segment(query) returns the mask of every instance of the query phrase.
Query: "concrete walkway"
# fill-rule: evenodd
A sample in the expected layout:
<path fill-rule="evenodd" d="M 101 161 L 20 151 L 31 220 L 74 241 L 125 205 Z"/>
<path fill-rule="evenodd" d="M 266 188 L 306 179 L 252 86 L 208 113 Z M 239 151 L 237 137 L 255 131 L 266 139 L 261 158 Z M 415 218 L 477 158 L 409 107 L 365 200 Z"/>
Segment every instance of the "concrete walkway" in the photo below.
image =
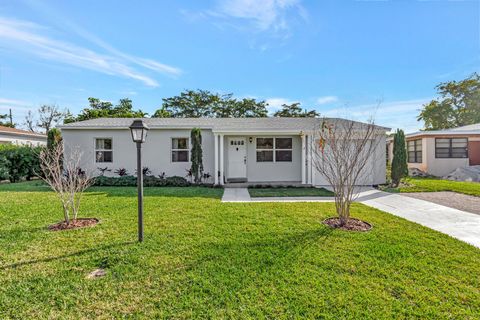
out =
<path fill-rule="evenodd" d="M 224 188 L 224 193 L 222 198 L 222 202 L 250 202 L 251 198 L 247 188 Z"/>
<path fill-rule="evenodd" d="M 222 202 L 333 202 L 335 198 L 331 197 L 317 197 L 313 196 L 307 197 L 250 197 L 250 195 L 247 188 L 225 188 L 224 193 L 222 198 Z"/>
<path fill-rule="evenodd" d="M 361 192 L 356 201 L 417 223 L 432 229 L 446 234 L 480 248 L 480 216 L 475 214 L 455 209 L 423 200 L 413 198 L 396 194 L 387 193 L 374 189 Z"/>
<path fill-rule="evenodd" d="M 398 216 L 451 236 L 480 248 L 480 215 L 475 214 L 451 208 L 445 206 L 422 200 L 400 195 L 383 192 L 376 189 L 367 188 L 359 192 L 356 201 L 391 214 Z M 277 197 L 251 198 L 247 188 L 226 188 L 221 202 L 332 202 L 334 198 L 318 197 Z"/>

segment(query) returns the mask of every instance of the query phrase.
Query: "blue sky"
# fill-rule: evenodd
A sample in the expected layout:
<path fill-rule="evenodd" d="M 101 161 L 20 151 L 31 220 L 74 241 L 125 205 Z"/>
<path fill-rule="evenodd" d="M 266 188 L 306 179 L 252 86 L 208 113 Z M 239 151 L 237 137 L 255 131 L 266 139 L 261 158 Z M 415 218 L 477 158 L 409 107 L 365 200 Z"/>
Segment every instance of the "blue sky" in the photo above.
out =
<path fill-rule="evenodd" d="M 161 105 L 161 99 L 177 94 L 187 88 L 198 88 L 267 100 L 272 112 L 283 103 L 300 101 L 304 107 L 318 110 L 323 116 L 339 116 L 362 120 L 374 114 L 377 123 L 394 128 L 400 127 L 410 132 L 423 127 L 416 119 L 420 105 L 435 97 L 435 85 L 444 81 L 461 79 L 480 69 L 480 1 L 376 1 L 236 0 L 214 1 L 129 1 L 107 0 L 65 1 L 0 1 L 0 113 L 12 106 L 16 122 L 22 123 L 27 110 L 37 108 L 40 104 L 54 103 L 78 113 L 86 104 L 89 96 L 111 101 L 126 97 L 132 98 L 136 108 L 152 113 Z"/>

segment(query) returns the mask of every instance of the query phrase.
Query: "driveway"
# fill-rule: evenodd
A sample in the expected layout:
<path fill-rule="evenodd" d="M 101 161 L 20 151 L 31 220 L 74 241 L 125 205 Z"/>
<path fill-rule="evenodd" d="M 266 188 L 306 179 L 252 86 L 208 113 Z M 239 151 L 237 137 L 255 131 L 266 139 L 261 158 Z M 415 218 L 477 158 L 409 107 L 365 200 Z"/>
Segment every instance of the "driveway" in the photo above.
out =
<path fill-rule="evenodd" d="M 392 214 L 420 224 L 432 229 L 446 234 L 480 248 L 480 215 L 471 213 L 423 200 L 398 194 L 392 194 L 373 189 L 361 192 L 357 201 L 367 205 Z"/>
<path fill-rule="evenodd" d="M 403 196 L 424 200 L 456 209 L 477 214 L 480 214 L 480 197 L 478 197 L 447 191 L 441 192 L 429 192 L 407 193 L 402 193 Z"/>

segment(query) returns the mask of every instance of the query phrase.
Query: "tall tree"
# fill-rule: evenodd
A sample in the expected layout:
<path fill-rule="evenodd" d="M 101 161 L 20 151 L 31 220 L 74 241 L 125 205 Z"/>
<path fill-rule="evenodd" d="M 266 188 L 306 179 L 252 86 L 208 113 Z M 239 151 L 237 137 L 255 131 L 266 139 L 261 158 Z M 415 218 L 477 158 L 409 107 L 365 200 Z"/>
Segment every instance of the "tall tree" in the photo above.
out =
<path fill-rule="evenodd" d="M 319 113 L 314 110 L 307 111 L 306 109 L 302 109 L 299 102 L 294 102 L 296 103 L 288 104 L 282 104 L 282 109 L 274 113 L 274 117 L 319 117 L 320 115 Z"/>
<path fill-rule="evenodd" d="M 478 73 L 475 73 L 462 81 L 452 81 L 439 84 L 436 88 L 440 97 L 424 105 L 416 120 L 425 122 L 425 130 L 434 130 L 452 128 L 476 123 L 480 123 L 480 77 Z"/>
<path fill-rule="evenodd" d="M 47 132 L 58 123 L 66 117 L 68 110 L 61 110 L 59 106 L 55 105 L 43 105 L 37 110 L 39 120 L 38 118 L 37 126 L 44 129 L 46 133 Z"/>
<path fill-rule="evenodd" d="M 34 113 L 30 110 L 29 109 L 25 117 L 25 121 L 24 125 L 26 126 L 29 131 L 34 132 L 36 131 L 36 127 Z"/>
<path fill-rule="evenodd" d="M 118 104 L 115 107 L 110 101 L 102 101 L 98 98 L 88 97 L 89 106 L 83 109 L 80 114 L 76 116 L 70 115 L 65 118 L 65 123 L 68 123 L 93 119 L 106 117 L 113 118 L 118 118 L 122 117 L 127 118 L 140 118 L 144 117 L 148 114 L 140 110 L 134 110 L 133 107 L 132 100 L 128 99 L 129 98 L 120 99 Z"/>
<path fill-rule="evenodd" d="M 234 117 L 238 118 L 243 117 L 266 117 L 268 113 L 266 107 L 268 104 L 264 101 L 258 101 L 252 98 L 245 98 L 240 100 L 233 98 L 233 94 L 225 94 L 213 93 L 207 90 L 186 90 L 177 96 L 163 99 L 162 107 L 154 113 L 153 117 L 176 117 L 181 118 L 190 117 L 194 118 L 203 117 L 208 117 L 225 118 Z"/>
<path fill-rule="evenodd" d="M 192 143 L 191 156 L 191 172 L 194 177 L 195 183 L 200 183 L 203 173 L 203 161 L 202 140 L 201 129 L 197 128 L 193 128 L 191 131 L 191 139 Z"/>
<path fill-rule="evenodd" d="M 398 187 L 399 184 L 402 178 L 406 177 L 408 174 L 407 157 L 405 141 L 405 136 L 403 130 L 398 129 L 394 136 L 393 154 L 393 158 L 391 167 L 391 171 L 392 187 Z"/>

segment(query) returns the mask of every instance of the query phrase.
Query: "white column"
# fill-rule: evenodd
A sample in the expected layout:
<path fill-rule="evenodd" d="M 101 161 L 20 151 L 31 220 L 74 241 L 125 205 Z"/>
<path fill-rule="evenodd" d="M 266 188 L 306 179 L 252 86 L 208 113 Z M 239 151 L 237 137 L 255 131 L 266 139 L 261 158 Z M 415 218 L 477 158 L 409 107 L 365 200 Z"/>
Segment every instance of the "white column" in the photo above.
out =
<path fill-rule="evenodd" d="M 304 184 L 306 183 L 305 174 L 306 173 L 305 170 L 306 166 L 305 165 L 305 159 L 306 151 L 305 146 L 306 148 L 305 140 L 306 138 L 304 134 L 301 137 L 301 142 L 302 140 L 301 147 L 301 183 Z"/>
<path fill-rule="evenodd" d="M 218 155 L 218 135 L 216 134 L 214 134 L 214 184 L 217 185 L 218 185 L 219 181 L 218 170 L 219 170 L 218 165 L 218 160 L 219 162 Z"/>
<path fill-rule="evenodd" d="M 220 134 L 220 173 L 220 185 L 224 185 L 224 135 L 222 134 Z"/>
<path fill-rule="evenodd" d="M 312 155 L 312 165 L 311 174 L 312 186 L 316 185 L 315 184 L 315 175 L 316 171 L 315 162 L 314 158 L 316 157 L 315 147 L 316 149 L 315 139 L 313 135 L 311 135 L 310 144 L 310 148 Z"/>
<path fill-rule="evenodd" d="M 308 184 L 312 184 L 312 141 L 311 143 L 312 137 L 313 136 L 309 135 L 307 137 L 307 145 L 308 149 L 307 160 L 307 182 Z"/>

